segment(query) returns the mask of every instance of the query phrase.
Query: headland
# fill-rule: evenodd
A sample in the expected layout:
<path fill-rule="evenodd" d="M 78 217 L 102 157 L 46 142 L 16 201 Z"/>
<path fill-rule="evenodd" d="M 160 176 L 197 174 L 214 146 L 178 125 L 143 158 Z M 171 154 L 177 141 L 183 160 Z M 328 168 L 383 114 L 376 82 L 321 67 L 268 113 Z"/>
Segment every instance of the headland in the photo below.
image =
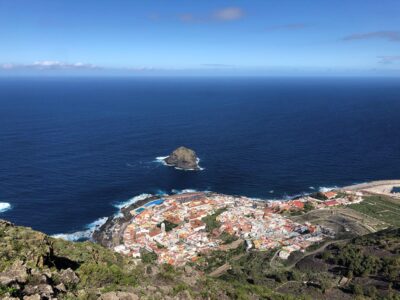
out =
<path fill-rule="evenodd" d="M 0 298 L 9 300 L 24 299 L 172 299 L 296 299 L 301 298 L 344 300 L 365 296 L 369 299 L 396 299 L 400 293 L 400 267 L 398 263 L 400 250 L 400 202 L 396 195 L 399 181 L 384 182 L 360 185 L 306 195 L 287 201 L 254 199 L 210 192 L 194 192 L 171 195 L 142 195 L 131 201 L 97 231 L 93 237 L 111 250 L 89 241 L 75 243 L 49 237 L 44 234 L 0 220 Z"/>
<path fill-rule="evenodd" d="M 184 265 L 189 262 L 194 262 L 205 253 L 232 248 L 244 244 L 248 251 L 260 251 L 277 250 L 279 258 L 285 260 L 294 252 L 305 253 L 310 246 L 323 243 L 327 241 L 344 239 L 365 234 L 389 227 L 391 223 L 364 212 L 365 203 L 372 202 L 377 193 L 387 197 L 389 184 L 393 188 L 400 185 L 400 181 L 392 180 L 359 185 L 306 195 L 292 200 L 262 200 L 239 196 L 233 196 L 210 192 L 197 192 L 172 195 L 152 196 L 121 209 L 119 216 L 110 218 L 93 236 L 95 241 L 120 253 L 139 259 L 147 252 L 155 254 L 159 263 L 166 263 L 174 265 Z M 394 199 L 397 195 L 392 192 Z"/>

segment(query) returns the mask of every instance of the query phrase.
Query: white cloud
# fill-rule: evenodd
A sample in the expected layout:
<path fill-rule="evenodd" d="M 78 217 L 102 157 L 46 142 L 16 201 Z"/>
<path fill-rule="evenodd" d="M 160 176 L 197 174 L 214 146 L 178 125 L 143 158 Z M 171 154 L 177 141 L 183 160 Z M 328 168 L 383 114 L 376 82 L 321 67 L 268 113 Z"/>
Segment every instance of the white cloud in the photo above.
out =
<path fill-rule="evenodd" d="M 400 55 L 395 55 L 391 56 L 378 56 L 379 60 L 379 63 L 384 64 L 389 64 L 400 63 Z"/>
<path fill-rule="evenodd" d="M 98 66 L 91 64 L 79 62 L 75 63 L 68 63 L 56 61 L 37 61 L 30 65 L 26 65 L 27 67 L 31 67 L 41 69 L 94 69 L 98 68 Z"/>
<path fill-rule="evenodd" d="M 0 71 L 36 71 L 40 72 L 53 71 L 86 71 L 96 71 L 100 72 L 107 71 L 112 73 L 115 72 L 120 72 L 129 74 L 134 73 L 142 73 L 158 71 L 169 71 L 176 70 L 173 68 L 161 68 L 150 66 L 138 66 L 116 67 L 104 67 L 92 64 L 80 62 L 72 63 L 68 63 L 59 61 L 45 60 L 37 61 L 27 64 L 20 64 L 8 63 L 0 64 Z"/>
<path fill-rule="evenodd" d="M 121 69 L 121 70 L 134 71 L 140 72 L 153 71 L 161 70 L 162 69 L 158 69 L 151 66 L 140 66 L 138 67 L 130 67 Z"/>
<path fill-rule="evenodd" d="M 47 70 L 53 70 L 76 69 L 98 69 L 101 67 L 91 64 L 79 62 L 75 63 L 68 63 L 57 61 L 43 60 L 45 61 L 37 61 L 30 64 L 16 64 L 6 63 L 0 66 L 2 70 L 24 69 Z"/>
<path fill-rule="evenodd" d="M 243 10 L 237 7 L 228 7 L 215 12 L 214 14 L 214 18 L 220 21 L 231 21 L 239 19 L 243 17 L 245 15 L 244 14 Z"/>
<path fill-rule="evenodd" d="M 202 66 L 212 68 L 233 68 L 236 66 L 234 65 L 228 64 L 212 63 L 208 63 L 206 64 L 202 64 Z"/>
<path fill-rule="evenodd" d="M 6 63 L 7 64 L 3 64 L 1 65 L 1 69 L 8 70 L 12 69 L 16 66 L 14 64 Z"/>

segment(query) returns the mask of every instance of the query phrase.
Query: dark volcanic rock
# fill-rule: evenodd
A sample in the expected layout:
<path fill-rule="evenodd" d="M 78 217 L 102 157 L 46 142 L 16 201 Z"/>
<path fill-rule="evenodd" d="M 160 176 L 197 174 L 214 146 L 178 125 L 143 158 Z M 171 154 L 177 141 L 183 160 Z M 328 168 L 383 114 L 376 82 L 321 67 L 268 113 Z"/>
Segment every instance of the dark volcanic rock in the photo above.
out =
<path fill-rule="evenodd" d="M 161 198 L 158 196 L 149 196 L 130 205 L 121 208 L 119 217 L 109 217 L 105 223 L 94 231 L 92 238 L 96 243 L 98 243 L 107 248 L 112 248 L 122 243 L 122 235 L 132 216 L 130 213 L 130 211 L 142 206 L 148 202 Z"/>
<path fill-rule="evenodd" d="M 169 165 L 182 169 L 187 170 L 198 170 L 200 169 L 198 165 L 198 157 L 197 157 L 195 152 L 192 150 L 188 148 L 181 146 L 172 152 L 165 160 L 165 162 Z"/>

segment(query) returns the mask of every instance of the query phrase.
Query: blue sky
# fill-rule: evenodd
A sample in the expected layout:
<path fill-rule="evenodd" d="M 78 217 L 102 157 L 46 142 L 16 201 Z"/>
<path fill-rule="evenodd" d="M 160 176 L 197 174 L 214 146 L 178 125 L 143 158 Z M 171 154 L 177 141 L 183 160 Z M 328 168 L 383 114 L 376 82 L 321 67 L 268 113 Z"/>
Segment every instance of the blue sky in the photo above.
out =
<path fill-rule="evenodd" d="M 373 0 L 330 1 L 284 0 L 274 1 L 262 0 L 238 1 L 200 0 L 196 1 L 182 0 L 115 1 L 41 0 L 30 1 L 14 0 L 0 0 L 0 74 L 100 74 L 133 75 L 195 74 L 204 75 L 212 74 L 253 75 L 389 75 L 400 76 L 400 1 Z"/>

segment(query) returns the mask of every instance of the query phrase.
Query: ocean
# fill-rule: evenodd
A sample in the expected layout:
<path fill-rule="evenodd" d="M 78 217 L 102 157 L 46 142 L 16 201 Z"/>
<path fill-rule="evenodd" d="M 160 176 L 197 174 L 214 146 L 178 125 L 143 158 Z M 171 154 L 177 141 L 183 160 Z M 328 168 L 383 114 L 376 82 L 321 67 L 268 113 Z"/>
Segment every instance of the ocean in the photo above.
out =
<path fill-rule="evenodd" d="M 325 188 L 390 178 L 400 178 L 400 79 L 378 78 L 264 78 L 257 77 L 194 78 L 77 78 L 0 78 L 0 217 L 50 234 L 78 232 L 83 237 L 106 217 L 116 213 L 120 205 L 144 193 L 152 194 L 177 192 L 187 189 L 204 190 L 269 199 L 280 199 Z M 181 144 L 194 149 L 200 158 L 201 171 L 182 171 L 162 165 L 156 158 L 167 155 Z"/>

